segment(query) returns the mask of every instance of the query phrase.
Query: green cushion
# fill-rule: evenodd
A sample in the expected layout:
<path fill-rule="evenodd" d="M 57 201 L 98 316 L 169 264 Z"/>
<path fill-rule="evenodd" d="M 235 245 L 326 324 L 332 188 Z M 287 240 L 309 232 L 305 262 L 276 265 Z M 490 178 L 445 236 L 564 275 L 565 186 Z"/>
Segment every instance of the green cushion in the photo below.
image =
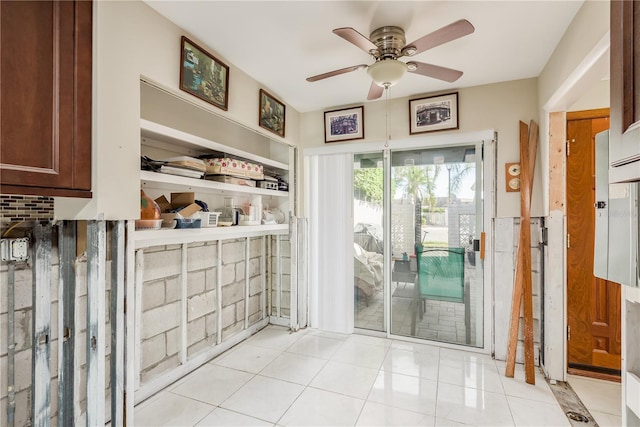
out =
<path fill-rule="evenodd" d="M 420 297 L 424 298 L 457 302 L 463 302 L 464 292 L 464 256 L 465 252 L 464 248 L 425 248 L 417 244 L 416 249 L 418 269 L 418 278 Z"/>

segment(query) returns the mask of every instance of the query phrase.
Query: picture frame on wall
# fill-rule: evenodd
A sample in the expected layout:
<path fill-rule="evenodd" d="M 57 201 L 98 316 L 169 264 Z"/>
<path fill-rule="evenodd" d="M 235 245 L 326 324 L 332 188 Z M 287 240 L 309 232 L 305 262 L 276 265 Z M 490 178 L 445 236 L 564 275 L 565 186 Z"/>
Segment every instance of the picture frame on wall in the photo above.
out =
<path fill-rule="evenodd" d="M 280 101 L 263 89 L 260 89 L 259 96 L 259 126 L 272 132 L 281 137 L 285 137 L 285 128 L 286 108 L 284 103 Z"/>
<path fill-rule="evenodd" d="M 356 107 L 338 110 L 328 111 L 324 113 L 325 129 L 325 143 L 353 140 L 364 139 L 364 106 Z"/>
<path fill-rule="evenodd" d="M 229 67 L 221 61 L 201 47 L 186 37 L 182 35 L 181 43 L 180 89 L 191 94 L 204 101 L 224 110 L 228 110 L 229 72 Z"/>
<path fill-rule="evenodd" d="M 409 101 L 410 134 L 455 129 L 459 129 L 458 104 L 458 92 L 440 95 L 415 99 Z"/>

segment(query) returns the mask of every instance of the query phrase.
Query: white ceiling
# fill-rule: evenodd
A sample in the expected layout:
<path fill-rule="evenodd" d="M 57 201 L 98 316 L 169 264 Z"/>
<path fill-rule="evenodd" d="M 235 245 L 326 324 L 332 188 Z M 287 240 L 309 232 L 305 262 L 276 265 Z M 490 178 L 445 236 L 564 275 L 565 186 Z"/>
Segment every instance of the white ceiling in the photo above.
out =
<path fill-rule="evenodd" d="M 582 5 L 583 1 L 368 1 L 171 1 L 146 1 L 146 3 L 220 55 L 222 60 L 236 66 L 258 81 L 274 95 L 301 112 L 320 110 L 343 105 L 365 102 L 371 81 L 364 69 L 312 83 L 305 81 L 306 77 L 358 64 L 370 64 L 374 61 L 369 55 L 331 32 L 334 28 L 352 27 L 367 37 L 373 29 L 390 25 L 403 27 L 408 43 L 463 17 L 475 26 L 475 33 L 419 54 L 413 59 L 464 71 L 464 75 L 456 82 L 450 83 L 408 73 L 390 92 L 390 97 L 401 97 L 538 76 L 573 18 Z"/>

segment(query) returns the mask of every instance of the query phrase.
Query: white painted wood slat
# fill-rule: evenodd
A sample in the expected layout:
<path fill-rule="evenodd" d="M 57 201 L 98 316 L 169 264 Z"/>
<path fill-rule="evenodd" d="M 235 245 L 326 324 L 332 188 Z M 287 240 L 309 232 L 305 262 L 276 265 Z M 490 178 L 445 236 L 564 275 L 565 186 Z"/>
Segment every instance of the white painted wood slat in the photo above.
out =
<path fill-rule="evenodd" d="M 32 388 L 31 393 L 32 405 L 32 426 L 50 426 L 50 409 L 51 401 L 50 384 L 51 380 L 50 357 L 50 338 L 51 309 L 50 290 L 51 268 L 51 224 L 43 225 L 37 222 L 34 225 L 34 249 L 32 294 L 33 298 L 32 305 Z"/>

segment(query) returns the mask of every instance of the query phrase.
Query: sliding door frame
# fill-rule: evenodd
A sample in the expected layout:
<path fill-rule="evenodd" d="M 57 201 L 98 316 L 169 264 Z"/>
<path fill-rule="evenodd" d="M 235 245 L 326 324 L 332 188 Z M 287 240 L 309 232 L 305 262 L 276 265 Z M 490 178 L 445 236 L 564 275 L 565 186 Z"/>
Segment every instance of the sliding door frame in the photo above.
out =
<path fill-rule="evenodd" d="M 348 154 L 353 155 L 362 153 L 379 152 L 383 153 L 385 198 L 383 203 L 384 247 L 384 287 L 385 297 L 390 295 L 391 270 L 391 247 L 390 228 L 391 198 L 387 196 L 390 191 L 391 150 L 429 149 L 462 146 L 479 145 L 483 147 L 482 171 L 476 171 L 482 176 L 480 193 L 482 197 L 482 229 L 485 233 L 485 254 L 483 276 L 483 347 L 475 347 L 439 342 L 432 342 L 440 347 L 463 348 L 468 351 L 490 354 L 494 348 L 493 325 L 493 248 L 493 220 L 495 212 L 496 188 L 495 148 L 496 134 L 492 129 L 482 131 L 463 133 L 453 133 L 438 135 L 415 136 L 408 139 L 362 143 L 333 144 L 325 146 L 304 149 L 305 166 L 312 165 L 319 156 L 338 154 Z M 425 343 L 423 339 L 414 338 L 391 334 L 390 329 L 390 312 L 389 303 L 385 301 L 385 326 L 386 332 L 382 333 L 385 337 L 407 341 Z M 319 214 L 310 210 L 317 208 L 310 202 L 310 195 L 305 193 L 305 215 L 311 220 Z M 353 270 L 344 272 L 344 283 L 353 283 Z M 309 185 L 311 171 L 305 167 L 305 179 Z M 313 247 L 319 243 L 312 240 L 314 236 L 310 236 L 309 247 Z M 315 261 L 312 257 L 309 261 L 311 271 L 319 266 L 312 265 Z M 310 306 L 317 306 L 318 302 L 311 299 Z M 344 184 L 353 187 L 353 182 Z M 344 245 L 352 245 L 352 241 Z M 311 323 L 311 327 L 319 327 Z M 350 310 L 350 316 L 355 314 Z"/>

